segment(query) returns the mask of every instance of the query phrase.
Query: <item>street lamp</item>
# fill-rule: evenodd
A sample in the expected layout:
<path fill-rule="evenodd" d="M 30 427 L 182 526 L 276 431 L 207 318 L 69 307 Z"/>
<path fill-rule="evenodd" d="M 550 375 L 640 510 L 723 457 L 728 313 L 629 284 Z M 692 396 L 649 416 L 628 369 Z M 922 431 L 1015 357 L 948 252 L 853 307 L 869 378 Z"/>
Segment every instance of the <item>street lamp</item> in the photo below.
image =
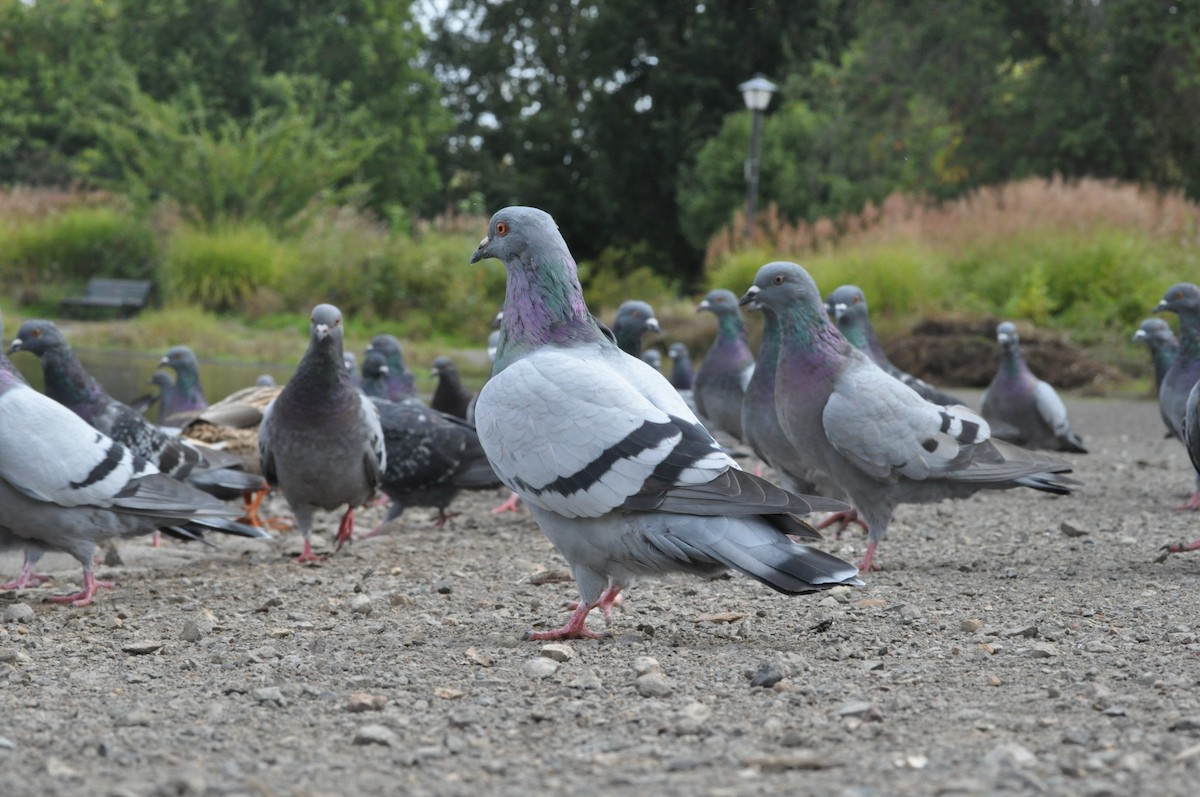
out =
<path fill-rule="evenodd" d="M 763 113 L 769 105 L 772 96 L 778 87 L 760 74 L 751 79 L 740 84 L 738 88 L 743 95 L 746 106 L 753 114 L 752 132 L 749 157 L 745 163 L 745 177 L 747 184 L 745 219 L 745 238 L 748 243 L 752 238 L 757 202 L 761 135 Z"/>

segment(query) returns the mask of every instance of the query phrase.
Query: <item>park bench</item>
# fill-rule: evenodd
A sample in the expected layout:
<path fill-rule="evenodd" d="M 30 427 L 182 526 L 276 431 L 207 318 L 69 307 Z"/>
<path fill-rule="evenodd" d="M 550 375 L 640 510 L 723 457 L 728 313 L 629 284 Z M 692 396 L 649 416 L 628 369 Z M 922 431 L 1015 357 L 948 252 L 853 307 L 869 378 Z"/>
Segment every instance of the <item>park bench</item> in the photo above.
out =
<path fill-rule="evenodd" d="M 130 317 L 147 304 L 152 288 L 152 282 L 145 280 L 139 280 L 108 278 L 91 278 L 88 283 L 84 295 L 64 298 L 61 303 L 65 315 L 72 310 L 94 309 L 105 310 L 116 310 L 120 317 Z"/>

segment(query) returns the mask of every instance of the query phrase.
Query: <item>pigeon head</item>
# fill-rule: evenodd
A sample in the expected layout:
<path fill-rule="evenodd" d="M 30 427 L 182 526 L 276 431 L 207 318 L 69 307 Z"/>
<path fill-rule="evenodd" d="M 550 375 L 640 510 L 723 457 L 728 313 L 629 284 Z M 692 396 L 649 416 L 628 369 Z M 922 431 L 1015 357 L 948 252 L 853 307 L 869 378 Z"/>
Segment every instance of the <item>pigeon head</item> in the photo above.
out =
<path fill-rule="evenodd" d="M 751 287 L 739 302 L 744 305 L 754 302 L 781 317 L 786 314 L 791 314 L 812 324 L 826 324 L 829 320 L 816 284 L 808 273 L 799 265 L 785 261 L 775 261 L 760 268 Z"/>
<path fill-rule="evenodd" d="M 859 287 L 852 285 L 842 285 L 836 289 L 825 298 L 826 309 L 832 319 L 840 326 L 843 320 L 857 320 L 867 317 L 867 304 L 865 295 Z"/>
<path fill-rule="evenodd" d="M 275 387 L 277 383 L 274 377 L 270 374 L 263 373 L 256 378 L 255 385 L 258 387 Z"/>
<path fill-rule="evenodd" d="M 385 356 L 381 351 L 368 349 L 364 358 L 362 365 L 362 375 L 364 379 L 378 379 L 388 374 L 390 370 Z"/>
<path fill-rule="evenodd" d="M 656 349 L 650 349 L 642 353 L 642 360 L 651 366 L 657 371 L 661 371 L 662 365 L 661 353 Z"/>
<path fill-rule="evenodd" d="M 431 368 L 431 375 L 439 377 L 457 377 L 458 373 L 456 364 L 450 357 L 444 356 L 438 356 L 433 362 Z"/>
<path fill-rule="evenodd" d="M 198 361 L 191 349 L 186 346 L 181 345 L 170 348 L 163 357 L 160 362 L 160 366 L 166 366 L 174 369 L 177 373 L 183 371 L 190 371 L 194 372 L 198 370 Z"/>
<path fill-rule="evenodd" d="M 674 361 L 682 359 L 690 361 L 690 355 L 686 344 L 682 342 L 676 342 L 671 344 L 668 350 L 668 356 Z"/>
<path fill-rule="evenodd" d="M 169 387 L 174 384 L 174 379 L 167 371 L 161 370 L 155 370 L 148 381 L 148 384 L 156 386 L 161 390 Z"/>
<path fill-rule="evenodd" d="M 1159 304 L 1154 308 L 1154 312 L 1172 311 L 1178 314 L 1195 313 L 1200 310 L 1200 288 L 1191 283 L 1178 283 L 1167 290 Z"/>
<path fill-rule="evenodd" d="M 661 332 L 659 323 L 650 304 L 643 301 L 630 300 L 620 304 L 614 324 L 614 328 L 627 324 L 632 329 L 636 329 L 639 334 L 646 332 Z"/>
<path fill-rule="evenodd" d="M 338 359 L 342 360 L 341 352 L 344 333 L 341 311 L 335 306 L 328 304 L 319 304 L 313 310 L 310 317 L 310 345 L 314 347 L 335 347 L 338 351 Z"/>
<path fill-rule="evenodd" d="M 740 314 L 738 307 L 738 300 L 733 292 L 725 289 L 714 289 L 707 294 L 697 307 L 697 312 L 704 311 L 709 311 L 720 317 L 730 314 Z"/>
<path fill-rule="evenodd" d="M 405 366 L 400 342 L 394 335 L 387 333 L 380 333 L 373 338 L 367 348 L 368 353 L 373 351 L 381 353 L 391 369 L 401 373 L 405 370 Z"/>
<path fill-rule="evenodd" d="M 1019 337 L 1016 326 L 1011 322 L 1006 321 L 998 325 L 996 332 L 996 338 L 1002 349 L 1006 351 L 1015 349 L 1019 343 Z"/>
<path fill-rule="evenodd" d="M 1158 345 L 1175 343 L 1173 332 L 1167 322 L 1159 318 L 1148 318 L 1143 321 L 1133 336 L 1133 342 L 1144 343 L 1152 347 Z"/>
<path fill-rule="evenodd" d="M 496 212 L 490 220 L 487 234 L 481 241 L 469 261 L 473 264 L 487 258 L 500 259 L 510 270 L 518 263 L 535 268 L 553 265 L 563 259 L 563 255 L 575 265 L 553 218 L 546 212 L 536 208 L 520 206 L 511 206 Z"/>
<path fill-rule="evenodd" d="M 58 347 L 67 347 L 68 345 L 60 330 L 51 322 L 46 320 L 30 320 L 22 324 L 7 351 L 10 354 L 19 351 L 25 351 L 40 357 L 48 351 Z"/>
<path fill-rule="evenodd" d="M 346 370 L 351 373 L 357 369 L 357 358 L 355 353 L 346 351 L 348 352 L 343 352 L 343 364 Z"/>

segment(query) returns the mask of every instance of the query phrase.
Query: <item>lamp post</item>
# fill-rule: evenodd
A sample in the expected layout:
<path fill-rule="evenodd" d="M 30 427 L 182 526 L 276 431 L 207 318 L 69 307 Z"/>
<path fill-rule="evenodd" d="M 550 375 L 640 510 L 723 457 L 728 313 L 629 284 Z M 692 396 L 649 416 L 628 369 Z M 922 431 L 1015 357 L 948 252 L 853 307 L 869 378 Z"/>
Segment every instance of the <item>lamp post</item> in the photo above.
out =
<path fill-rule="evenodd" d="M 749 157 L 745 163 L 745 177 L 747 185 L 745 208 L 745 238 L 748 243 L 752 238 L 757 203 L 759 172 L 759 163 L 763 113 L 769 105 L 772 96 L 778 87 L 760 74 L 738 86 L 738 90 L 742 93 L 746 106 L 753 113 L 752 131 Z"/>

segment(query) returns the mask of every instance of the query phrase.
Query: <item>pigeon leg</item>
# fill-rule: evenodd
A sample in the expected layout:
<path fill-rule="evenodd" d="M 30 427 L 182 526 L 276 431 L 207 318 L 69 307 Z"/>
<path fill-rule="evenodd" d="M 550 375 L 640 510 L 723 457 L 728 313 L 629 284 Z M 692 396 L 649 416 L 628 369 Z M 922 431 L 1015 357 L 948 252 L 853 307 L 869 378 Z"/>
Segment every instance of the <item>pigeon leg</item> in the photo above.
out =
<path fill-rule="evenodd" d="M 152 547 L 157 548 L 161 547 L 161 534 L 159 530 L 155 530 L 152 535 L 151 543 Z"/>
<path fill-rule="evenodd" d="M 600 639 L 601 635 L 588 629 L 586 625 L 586 618 L 591 609 L 600 604 L 589 604 L 580 602 L 571 616 L 563 627 L 549 631 L 535 632 L 527 632 L 523 638 L 529 641 L 574 639 L 572 638 Z"/>
<path fill-rule="evenodd" d="M 864 573 L 870 572 L 873 570 L 879 570 L 878 566 L 874 564 L 874 557 L 877 546 L 877 541 L 868 541 L 867 547 L 862 561 L 858 566 L 860 571 Z"/>
<path fill-rule="evenodd" d="M 324 557 L 314 554 L 311 548 L 310 540 L 306 537 L 303 543 L 303 549 L 301 553 L 295 557 L 294 561 L 298 563 L 313 563 L 322 561 Z"/>
<path fill-rule="evenodd" d="M 491 510 L 492 514 L 501 514 L 507 512 L 516 512 L 519 510 L 520 498 L 514 491 L 506 501 Z"/>
<path fill-rule="evenodd" d="M 435 522 L 435 526 L 438 528 L 444 527 L 448 520 L 457 516 L 461 513 L 455 512 L 448 512 L 444 509 L 439 509 L 438 517 Z"/>
<path fill-rule="evenodd" d="M 269 518 L 264 521 L 259 512 L 262 503 L 269 491 L 269 487 L 264 487 L 257 491 L 244 491 L 243 496 L 243 516 L 236 521 L 259 528 L 268 528 L 280 531 L 288 530 L 292 528 L 291 524 L 279 518 Z"/>
<path fill-rule="evenodd" d="M 55 603 L 69 603 L 77 607 L 82 607 L 90 604 L 98 588 L 112 588 L 114 582 L 97 580 L 91 570 L 84 570 L 84 586 L 82 590 L 73 594 L 49 596 L 48 601 Z"/>
<path fill-rule="evenodd" d="M 337 544 L 334 550 L 340 550 L 343 544 L 349 544 L 353 538 L 354 516 L 354 508 L 349 506 L 339 525 L 335 539 Z"/>
<path fill-rule="evenodd" d="M 851 523 L 858 525 L 862 528 L 864 532 L 868 531 L 868 525 L 858 516 L 857 511 L 852 508 L 846 511 L 832 513 L 813 528 L 819 531 L 837 523 L 838 528 L 835 533 L 835 538 L 839 538 Z"/>
<path fill-rule="evenodd" d="M 47 574 L 37 573 L 33 571 L 35 560 L 30 559 L 27 554 L 25 560 L 21 574 L 16 580 L 4 583 L 0 583 L 0 590 L 21 589 L 39 586 L 52 577 Z"/>
<path fill-rule="evenodd" d="M 614 585 L 608 588 L 601 596 L 595 606 L 601 608 L 605 617 L 606 623 L 610 621 L 615 607 L 620 605 L 624 602 L 624 598 L 621 594 L 621 587 Z M 580 602 L 576 600 L 568 603 L 568 608 L 574 610 L 578 608 Z"/>
<path fill-rule="evenodd" d="M 1196 511 L 1200 510 L 1200 490 L 1197 490 L 1192 494 L 1187 503 L 1186 503 L 1176 508 L 1183 511 Z"/>
<path fill-rule="evenodd" d="M 1155 560 L 1162 563 L 1171 553 L 1181 553 L 1196 550 L 1200 550 L 1200 538 L 1188 543 L 1180 543 L 1165 545 L 1160 549 L 1163 553 Z"/>

